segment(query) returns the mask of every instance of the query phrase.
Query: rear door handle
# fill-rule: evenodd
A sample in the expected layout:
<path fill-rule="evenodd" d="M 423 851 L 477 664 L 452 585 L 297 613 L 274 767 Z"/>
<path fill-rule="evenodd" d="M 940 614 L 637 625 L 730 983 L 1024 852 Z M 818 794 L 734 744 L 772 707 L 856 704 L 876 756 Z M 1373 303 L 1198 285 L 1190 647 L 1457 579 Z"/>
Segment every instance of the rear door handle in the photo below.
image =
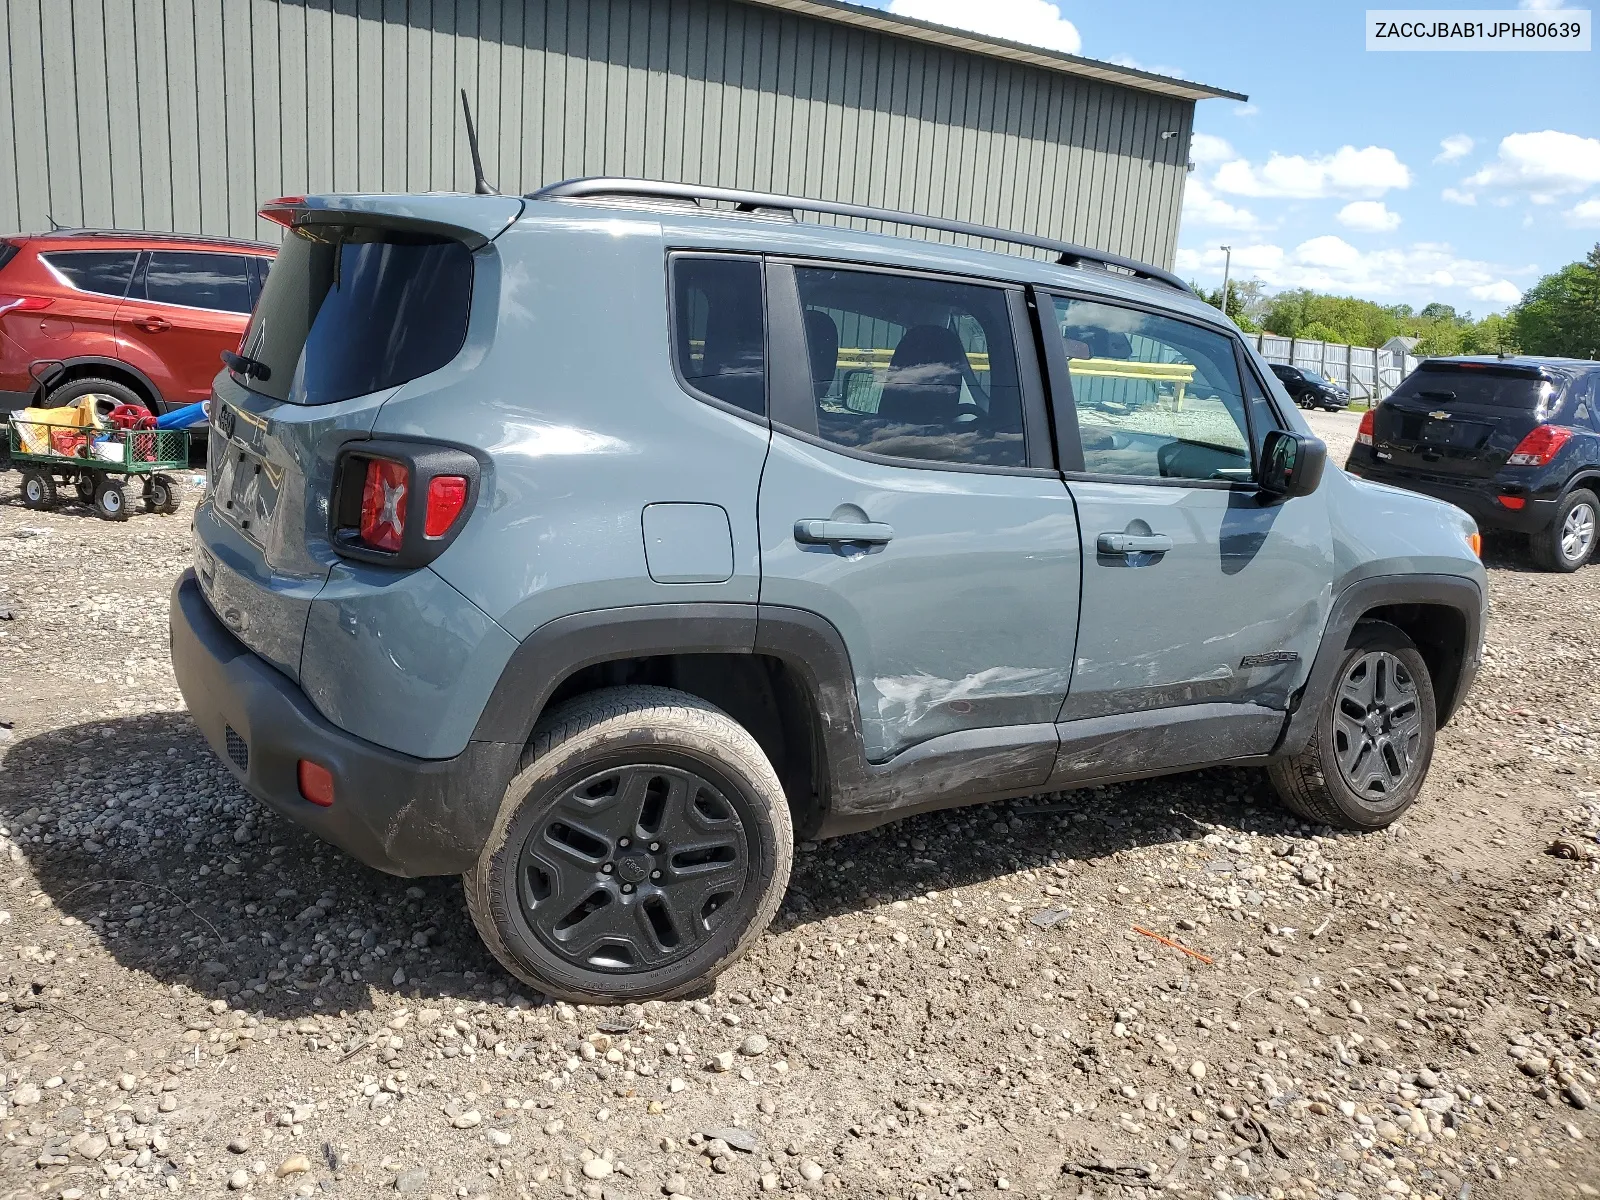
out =
<path fill-rule="evenodd" d="M 164 331 L 171 328 L 170 322 L 158 316 L 146 316 L 133 319 L 131 323 L 147 332 L 154 333 Z"/>
<path fill-rule="evenodd" d="M 820 519 L 803 519 L 795 522 L 794 537 L 797 542 L 804 544 L 886 544 L 895 535 L 892 526 L 879 522 L 855 522 Z"/>
<path fill-rule="evenodd" d="M 1170 536 L 1157 534 L 1147 535 L 1137 535 L 1107 532 L 1099 534 L 1097 540 L 1097 548 L 1100 553 L 1111 554 L 1159 553 L 1172 551 L 1174 544 Z"/>

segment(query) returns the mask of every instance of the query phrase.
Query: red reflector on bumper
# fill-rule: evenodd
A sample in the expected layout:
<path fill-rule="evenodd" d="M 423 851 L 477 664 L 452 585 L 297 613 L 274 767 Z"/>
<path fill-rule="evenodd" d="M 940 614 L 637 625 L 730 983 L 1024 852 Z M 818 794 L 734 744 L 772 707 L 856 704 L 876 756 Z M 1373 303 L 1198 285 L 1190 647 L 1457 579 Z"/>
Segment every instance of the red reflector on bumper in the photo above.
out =
<path fill-rule="evenodd" d="M 308 760 L 300 759 L 297 765 L 297 771 L 299 791 L 303 798 L 312 803 L 324 807 L 330 807 L 334 801 L 334 782 L 331 773 L 324 767 Z"/>
<path fill-rule="evenodd" d="M 1525 497 L 1503 495 L 1498 497 L 1498 500 L 1501 505 L 1510 510 L 1520 510 L 1524 508 L 1526 503 Z"/>

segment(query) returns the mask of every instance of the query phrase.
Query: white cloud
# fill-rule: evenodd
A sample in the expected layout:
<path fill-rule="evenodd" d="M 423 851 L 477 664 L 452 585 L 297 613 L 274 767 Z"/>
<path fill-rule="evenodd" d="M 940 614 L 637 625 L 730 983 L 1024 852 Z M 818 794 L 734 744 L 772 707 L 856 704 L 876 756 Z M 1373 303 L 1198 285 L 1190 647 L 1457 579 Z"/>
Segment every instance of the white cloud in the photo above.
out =
<path fill-rule="evenodd" d="M 1592 199 L 1579 203 L 1565 214 L 1570 224 L 1582 227 L 1593 227 L 1600 228 L 1600 199 Z"/>
<path fill-rule="evenodd" d="M 1255 276 L 1272 288 L 1299 287 L 1384 301 L 1400 299 L 1421 302 L 1455 290 L 1494 304 L 1511 304 L 1509 275 L 1537 275 L 1535 266 L 1513 267 L 1460 257 L 1448 243 L 1419 242 L 1399 247 L 1364 252 L 1334 234 L 1310 238 L 1289 250 L 1269 243 L 1234 248 L 1235 277 Z M 1219 248 L 1179 249 L 1176 263 L 1180 272 L 1220 278 L 1224 254 Z"/>
<path fill-rule="evenodd" d="M 1492 283 L 1473 286 L 1467 290 L 1475 298 L 1496 304 L 1509 306 L 1519 301 L 1522 295 L 1522 290 L 1508 280 L 1501 279 Z"/>
<path fill-rule="evenodd" d="M 1390 149 L 1370 146 L 1359 150 L 1347 144 L 1331 155 L 1309 158 L 1299 155 L 1272 154 L 1259 169 L 1243 158 L 1221 164 L 1212 182 L 1217 190 L 1241 195 L 1265 197 L 1317 198 L 1341 195 L 1378 196 L 1391 189 L 1406 189 L 1411 183 L 1410 171 Z"/>
<path fill-rule="evenodd" d="M 1217 196 L 1198 177 L 1187 181 L 1183 198 L 1182 221 L 1189 223 L 1246 231 L 1261 228 L 1261 221 L 1249 210 L 1236 206 Z"/>
<path fill-rule="evenodd" d="M 1059 8 L 1046 0 L 983 0 L 982 4 L 968 0 L 892 0 L 888 7 L 895 14 L 1073 54 L 1081 50 L 1082 41 L 1078 29 L 1062 15 Z"/>
<path fill-rule="evenodd" d="M 1434 162 L 1439 163 L 1453 161 L 1464 157 L 1471 152 L 1475 145 L 1474 138 L 1464 134 L 1459 134 L 1446 137 L 1440 142 L 1441 152 L 1435 157 Z"/>
<path fill-rule="evenodd" d="M 1513 189 L 1544 197 L 1581 190 L 1600 181 L 1600 139 L 1552 130 L 1511 134 L 1501 140 L 1496 158 L 1462 182 L 1469 187 Z"/>
<path fill-rule="evenodd" d="M 1235 106 L 1232 111 L 1232 115 L 1243 118 L 1255 116 L 1259 114 L 1260 110 L 1258 106 L 1246 103 Z"/>
<path fill-rule="evenodd" d="M 1459 190 L 1452 187 L 1445 187 L 1441 193 L 1441 197 L 1445 202 L 1466 206 L 1474 206 L 1477 202 L 1476 196 L 1472 193 Z"/>
<path fill-rule="evenodd" d="M 1235 152 L 1230 143 L 1221 137 L 1205 133 L 1195 133 L 1192 137 L 1190 145 L 1190 159 L 1198 164 L 1220 163 L 1235 158 Z"/>
<path fill-rule="evenodd" d="M 1344 206 L 1336 215 L 1336 219 L 1348 228 L 1365 232 L 1391 232 L 1401 224 L 1401 217 L 1386 207 L 1382 201 L 1365 200 L 1352 202 Z"/>

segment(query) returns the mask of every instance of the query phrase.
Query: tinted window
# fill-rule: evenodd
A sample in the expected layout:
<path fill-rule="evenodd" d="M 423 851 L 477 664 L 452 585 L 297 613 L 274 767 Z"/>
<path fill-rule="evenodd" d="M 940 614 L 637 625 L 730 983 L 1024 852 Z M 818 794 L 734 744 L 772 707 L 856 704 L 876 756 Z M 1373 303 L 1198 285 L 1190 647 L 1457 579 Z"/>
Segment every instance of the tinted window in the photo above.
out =
<path fill-rule="evenodd" d="M 1424 364 L 1405 379 L 1390 397 L 1397 401 L 1416 399 L 1445 408 L 1456 405 L 1502 407 L 1525 410 L 1532 410 L 1551 400 L 1556 388 L 1526 369 L 1506 368 L 1484 365 Z"/>
<path fill-rule="evenodd" d="M 801 300 L 819 435 L 840 445 L 902 458 L 1007 466 L 1025 466 L 1021 398 L 1006 295 L 996 288 L 889 274 L 798 268 L 795 273 Z"/>
<path fill-rule="evenodd" d="M 56 272 L 77 290 L 119 297 L 125 296 L 138 256 L 138 251 L 72 251 L 51 253 L 40 257 Z"/>
<path fill-rule="evenodd" d="M 1252 463 L 1244 401 L 1232 341 L 1221 333 L 1163 316 L 1101 303 L 1057 297 L 1054 304 L 1068 356 L 1072 390 L 1087 471 L 1099 474 L 1196 479 L 1248 479 Z"/>
<path fill-rule="evenodd" d="M 679 371 L 686 382 L 696 391 L 758 415 L 766 412 L 765 335 L 761 263 L 752 259 L 684 257 L 673 259 L 674 350 Z"/>
<path fill-rule="evenodd" d="M 463 244 L 450 239 L 371 228 L 311 225 L 298 227 L 284 240 L 239 351 L 268 370 L 267 379 L 235 377 L 253 389 L 277 399 L 309 404 L 328 403 L 393 387 L 447 365 L 459 352 L 466 338 L 473 277 L 472 255 Z"/>
<path fill-rule="evenodd" d="M 144 299 L 153 302 L 245 314 L 252 309 L 247 257 L 241 255 L 180 251 L 151 251 L 142 275 Z"/>

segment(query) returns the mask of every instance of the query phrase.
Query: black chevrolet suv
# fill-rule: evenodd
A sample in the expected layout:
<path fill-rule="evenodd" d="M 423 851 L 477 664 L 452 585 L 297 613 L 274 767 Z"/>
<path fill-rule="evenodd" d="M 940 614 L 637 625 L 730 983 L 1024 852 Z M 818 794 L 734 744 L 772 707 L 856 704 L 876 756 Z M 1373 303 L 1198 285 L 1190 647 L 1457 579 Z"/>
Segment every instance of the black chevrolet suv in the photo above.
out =
<path fill-rule="evenodd" d="M 1461 357 L 1424 360 L 1380 406 L 1364 415 L 1345 470 L 1353 474 L 1444 499 L 1467 511 L 1481 527 L 1527 534 L 1535 559 L 1547 569 L 1572 572 L 1589 560 L 1595 548 L 1600 513 L 1600 361 L 1534 357 Z"/>

